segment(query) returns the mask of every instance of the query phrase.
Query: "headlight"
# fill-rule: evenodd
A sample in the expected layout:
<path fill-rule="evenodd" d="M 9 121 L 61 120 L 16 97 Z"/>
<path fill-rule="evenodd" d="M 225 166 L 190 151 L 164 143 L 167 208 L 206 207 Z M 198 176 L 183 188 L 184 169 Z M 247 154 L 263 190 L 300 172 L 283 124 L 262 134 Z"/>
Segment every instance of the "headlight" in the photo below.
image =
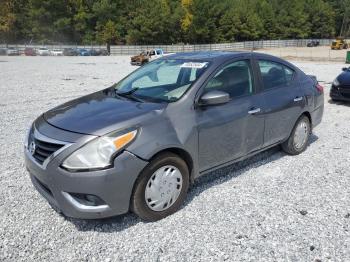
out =
<path fill-rule="evenodd" d="M 340 85 L 340 84 L 337 78 L 333 81 L 332 85 L 336 87 Z"/>
<path fill-rule="evenodd" d="M 24 147 L 27 148 L 28 148 L 29 144 L 28 145 L 29 141 L 29 138 L 33 128 L 33 124 L 32 123 L 28 129 L 27 129 L 24 142 Z"/>
<path fill-rule="evenodd" d="M 85 145 L 71 154 L 68 158 L 65 159 L 62 165 L 65 168 L 71 170 L 101 169 L 105 168 L 111 165 L 113 160 L 113 156 L 118 152 L 124 148 L 133 141 L 137 134 L 137 129 L 123 134 L 119 132 L 112 133 L 95 139 Z"/>

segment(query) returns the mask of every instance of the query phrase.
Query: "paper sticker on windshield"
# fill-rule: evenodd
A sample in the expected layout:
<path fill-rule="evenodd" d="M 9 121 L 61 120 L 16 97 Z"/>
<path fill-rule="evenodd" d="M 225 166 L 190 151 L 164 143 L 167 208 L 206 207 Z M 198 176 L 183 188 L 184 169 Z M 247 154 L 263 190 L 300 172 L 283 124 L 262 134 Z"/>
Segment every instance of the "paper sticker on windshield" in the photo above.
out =
<path fill-rule="evenodd" d="M 186 62 L 180 66 L 183 68 L 195 68 L 200 69 L 206 66 L 207 64 L 207 62 Z"/>

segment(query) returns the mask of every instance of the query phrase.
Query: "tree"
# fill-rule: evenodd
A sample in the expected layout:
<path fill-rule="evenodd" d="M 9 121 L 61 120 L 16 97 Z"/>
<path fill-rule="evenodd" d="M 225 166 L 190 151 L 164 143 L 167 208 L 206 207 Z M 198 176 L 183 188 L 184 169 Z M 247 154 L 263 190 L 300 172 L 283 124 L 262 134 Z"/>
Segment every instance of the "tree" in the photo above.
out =
<path fill-rule="evenodd" d="M 310 31 L 309 36 L 312 38 L 329 38 L 334 36 L 335 32 L 335 26 L 334 13 L 330 5 L 326 3 L 322 0 L 310 0 L 306 2 L 306 11 L 309 15 L 308 20 Z"/>
<path fill-rule="evenodd" d="M 256 10 L 258 16 L 259 16 L 262 25 L 260 38 L 264 39 L 268 39 L 272 40 L 278 38 L 277 25 L 278 21 L 272 4 L 267 1 L 269 0 L 259 0 L 261 1 L 257 1 Z"/>
<path fill-rule="evenodd" d="M 263 36 L 264 28 L 262 19 L 259 16 L 257 10 L 257 0 L 237 0 L 232 2 L 225 8 L 225 12 L 220 21 L 220 29 L 223 40 L 227 40 L 231 41 L 236 40 L 240 41 L 243 40 L 254 40 L 258 39 Z"/>
<path fill-rule="evenodd" d="M 335 27 L 336 35 L 343 36 L 350 36 L 350 31 L 349 33 L 350 27 L 350 0 L 328 0 L 326 1 L 331 7 L 335 14 L 334 18 L 335 20 Z"/>
<path fill-rule="evenodd" d="M 177 24 L 172 18 L 174 15 L 174 9 L 176 6 L 172 5 L 169 0 L 150 0 L 142 3 L 142 5 L 135 8 L 131 14 L 132 18 L 129 25 L 128 32 L 126 37 L 127 43 L 134 44 L 168 44 L 173 43 L 177 41 L 177 34 L 175 30 L 180 30 L 180 17 L 178 16 Z M 175 12 L 177 15 L 179 14 Z"/>
<path fill-rule="evenodd" d="M 13 32 L 12 30 L 16 20 L 16 17 L 14 11 L 14 2 L 10 0 L 1 0 L 0 5 L 1 6 L 0 11 L 0 39 L 5 41 L 7 42 L 11 39 L 11 35 Z"/>
<path fill-rule="evenodd" d="M 193 15 L 190 10 L 191 9 L 192 1 L 193 0 L 181 0 L 181 6 L 184 12 L 184 14 L 181 21 L 181 28 L 184 33 L 187 33 L 190 26 L 192 22 L 193 16 Z"/>
<path fill-rule="evenodd" d="M 44 1 L 38 0 L 29 0 L 24 10 L 24 15 L 23 24 L 25 27 L 23 31 L 24 35 L 29 39 L 33 39 L 37 42 L 47 43 L 68 42 L 74 37 L 74 27 L 72 24 L 72 17 L 70 1 L 68 0 L 59 1 L 55 0 L 48 0 Z"/>
<path fill-rule="evenodd" d="M 284 1 L 270 0 L 270 4 L 273 6 L 277 16 L 277 33 L 280 38 L 291 39 L 296 39 L 307 38 L 309 30 L 309 25 L 307 22 L 308 15 L 305 11 L 305 5 L 304 7 L 305 2 L 302 0 L 294 0 Z"/>
<path fill-rule="evenodd" d="M 102 43 L 107 44 L 107 49 L 109 53 L 110 51 L 110 45 L 116 43 L 117 40 L 119 36 L 117 26 L 113 21 L 109 20 L 108 20 L 104 26 L 102 26 L 98 27 L 97 35 L 97 39 L 99 43 Z"/>
<path fill-rule="evenodd" d="M 0 40 L 17 42 L 56 43 L 82 43 L 86 44 L 101 43 L 155 44 L 188 43 L 209 43 L 263 39 L 314 38 L 332 37 L 336 35 L 350 36 L 350 0 L 290 0 L 286 1 L 274 0 L 224 0 L 220 1 L 202 0 L 44 0 L 0 0 Z"/>
<path fill-rule="evenodd" d="M 220 34 L 219 25 L 220 18 L 224 14 L 225 4 L 208 0 L 193 0 L 190 6 L 190 12 L 193 16 L 192 21 L 188 28 L 188 34 L 187 39 L 192 43 L 212 43 L 216 42 L 220 40 Z"/>

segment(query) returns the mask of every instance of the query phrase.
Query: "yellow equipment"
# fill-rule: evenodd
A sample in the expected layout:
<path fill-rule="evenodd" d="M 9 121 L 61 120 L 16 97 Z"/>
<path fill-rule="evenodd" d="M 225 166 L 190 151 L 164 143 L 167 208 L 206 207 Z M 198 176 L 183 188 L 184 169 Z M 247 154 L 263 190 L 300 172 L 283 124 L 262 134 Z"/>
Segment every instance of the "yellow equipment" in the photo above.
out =
<path fill-rule="evenodd" d="M 337 37 L 335 42 L 334 40 L 331 45 L 331 49 L 334 50 L 348 49 L 349 45 L 346 40 L 342 37 Z"/>

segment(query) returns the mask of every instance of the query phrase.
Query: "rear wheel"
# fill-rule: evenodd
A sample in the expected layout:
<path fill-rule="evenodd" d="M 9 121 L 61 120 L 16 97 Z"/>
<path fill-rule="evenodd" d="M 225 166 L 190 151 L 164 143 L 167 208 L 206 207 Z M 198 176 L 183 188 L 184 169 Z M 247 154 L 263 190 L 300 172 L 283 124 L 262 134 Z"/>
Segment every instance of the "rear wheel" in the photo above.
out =
<path fill-rule="evenodd" d="M 157 221 L 177 211 L 186 198 L 187 192 L 189 185 L 189 173 L 188 168 L 184 160 L 180 158 L 176 155 L 171 153 L 165 153 L 158 156 L 150 162 L 142 172 L 136 182 L 131 202 L 131 208 L 133 212 L 141 218 L 147 221 Z"/>
<path fill-rule="evenodd" d="M 282 145 L 282 149 L 287 153 L 291 155 L 296 155 L 302 153 L 306 148 L 308 144 L 311 131 L 311 125 L 310 121 L 308 117 L 304 115 L 302 115 L 298 120 L 295 125 L 288 140 L 283 143 Z"/>

